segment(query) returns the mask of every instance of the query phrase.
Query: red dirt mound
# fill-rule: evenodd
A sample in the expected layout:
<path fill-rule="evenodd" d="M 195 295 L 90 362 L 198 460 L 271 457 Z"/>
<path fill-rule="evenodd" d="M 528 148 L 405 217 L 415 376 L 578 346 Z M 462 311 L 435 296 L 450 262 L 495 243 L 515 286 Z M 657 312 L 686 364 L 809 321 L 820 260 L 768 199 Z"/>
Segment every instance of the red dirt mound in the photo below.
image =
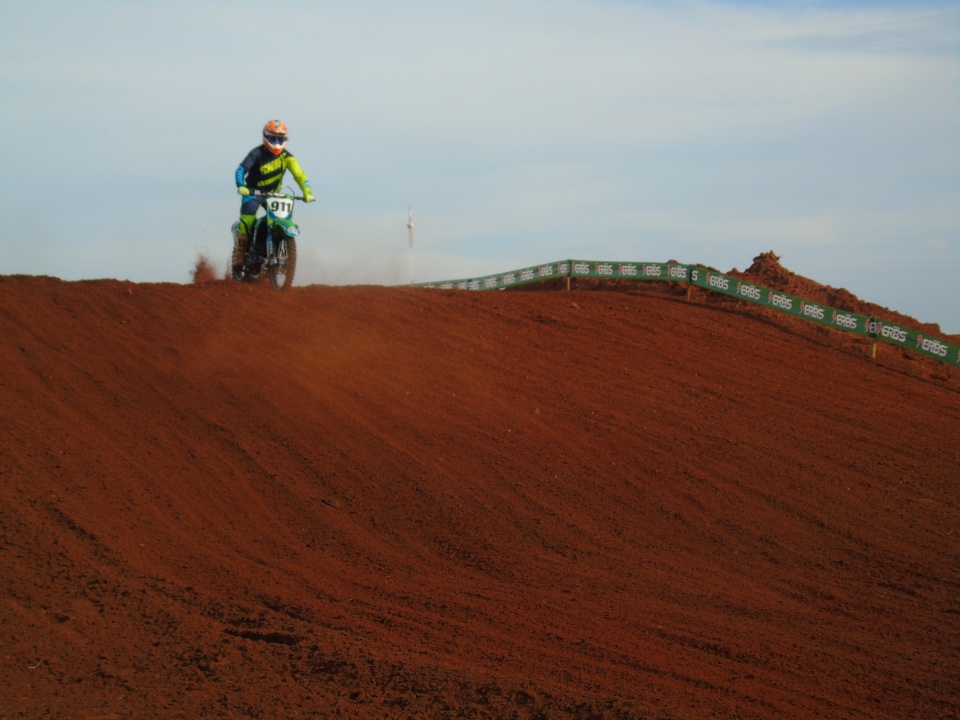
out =
<path fill-rule="evenodd" d="M 876 362 L 841 333 L 806 334 L 740 306 L 692 302 L 668 292 L 476 293 L 369 287 L 305 287 L 282 293 L 220 281 L 182 286 L 0 277 L 0 417 L 0 718 L 756 718 L 956 718 L 960 712 L 960 496 L 960 382 L 954 374 L 881 353 Z"/>
<path fill-rule="evenodd" d="M 845 289 L 826 286 L 792 272 L 781 265 L 778 257 L 772 250 L 755 257 L 751 266 L 745 272 L 731 271 L 732 275 L 750 280 L 764 286 L 780 290 L 792 295 L 840 309 L 904 325 L 916 330 L 956 342 L 960 337 L 943 334 L 938 324 L 920 322 L 914 318 L 875 304 L 864 301 Z"/>

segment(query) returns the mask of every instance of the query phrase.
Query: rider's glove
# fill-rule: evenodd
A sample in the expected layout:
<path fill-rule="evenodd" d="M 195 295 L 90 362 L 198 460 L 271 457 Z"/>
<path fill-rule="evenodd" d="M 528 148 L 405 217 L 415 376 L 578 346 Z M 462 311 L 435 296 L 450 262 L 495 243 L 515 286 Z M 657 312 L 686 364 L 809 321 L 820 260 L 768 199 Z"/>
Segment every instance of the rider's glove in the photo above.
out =
<path fill-rule="evenodd" d="M 306 203 L 310 203 L 315 201 L 315 198 L 312 192 L 307 191 L 304 196 L 304 200 Z"/>
<path fill-rule="evenodd" d="M 237 190 L 238 194 L 245 197 L 250 195 L 250 189 L 245 186 L 238 186 Z"/>

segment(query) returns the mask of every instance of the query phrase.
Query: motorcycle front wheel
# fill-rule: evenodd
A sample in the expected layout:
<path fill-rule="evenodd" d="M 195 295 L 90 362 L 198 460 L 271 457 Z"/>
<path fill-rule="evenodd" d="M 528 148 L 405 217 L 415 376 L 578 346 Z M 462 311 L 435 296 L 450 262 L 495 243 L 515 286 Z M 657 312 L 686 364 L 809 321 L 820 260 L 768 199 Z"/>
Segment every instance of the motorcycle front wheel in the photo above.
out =
<path fill-rule="evenodd" d="M 285 237 L 279 241 L 276 250 L 276 261 L 269 269 L 270 284 L 273 289 L 282 291 L 292 286 L 296 267 L 297 250 L 295 238 Z"/>

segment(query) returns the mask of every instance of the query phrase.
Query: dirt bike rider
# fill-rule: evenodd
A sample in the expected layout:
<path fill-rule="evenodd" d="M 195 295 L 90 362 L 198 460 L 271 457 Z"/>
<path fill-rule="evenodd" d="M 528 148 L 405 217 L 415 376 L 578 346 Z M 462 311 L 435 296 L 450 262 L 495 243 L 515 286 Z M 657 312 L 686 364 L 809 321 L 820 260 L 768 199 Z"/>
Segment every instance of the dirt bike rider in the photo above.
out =
<path fill-rule="evenodd" d="M 315 200 L 308 178 L 293 155 L 284 149 L 288 138 L 286 124 L 276 119 L 267 122 L 263 129 L 263 143 L 251 150 L 236 170 L 235 179 L 238 193 L 242 198 L 238 228 L 234 240 L 232 265 L 235 270 L 242 268 L 260 201 L 251 194 L 251 188 L 263 192 L 275 191 L 280 188 L 285 171 L 289 170 L 302 190 L 305 202 L 309 203 Z"/>

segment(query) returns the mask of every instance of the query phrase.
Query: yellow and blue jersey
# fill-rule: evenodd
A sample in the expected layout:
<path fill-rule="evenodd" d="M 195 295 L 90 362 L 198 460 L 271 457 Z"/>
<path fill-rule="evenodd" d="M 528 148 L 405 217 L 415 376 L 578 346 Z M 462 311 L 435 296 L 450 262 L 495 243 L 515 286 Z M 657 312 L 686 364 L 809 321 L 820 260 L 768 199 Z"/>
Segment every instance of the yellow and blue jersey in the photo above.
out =
<path fill-rule="evenodd" d="M 265 192 L 274 191 L 280 188 L 285 171 L 289 170 L 305 195 L 310 191 L 310 182 L 294 156 L 285 149 L 278 155 L 274 155 L 262 145 L 252 149 L 236 170 L 235 180 L 238 187 L 245 185 L 249 188 Z"/>

